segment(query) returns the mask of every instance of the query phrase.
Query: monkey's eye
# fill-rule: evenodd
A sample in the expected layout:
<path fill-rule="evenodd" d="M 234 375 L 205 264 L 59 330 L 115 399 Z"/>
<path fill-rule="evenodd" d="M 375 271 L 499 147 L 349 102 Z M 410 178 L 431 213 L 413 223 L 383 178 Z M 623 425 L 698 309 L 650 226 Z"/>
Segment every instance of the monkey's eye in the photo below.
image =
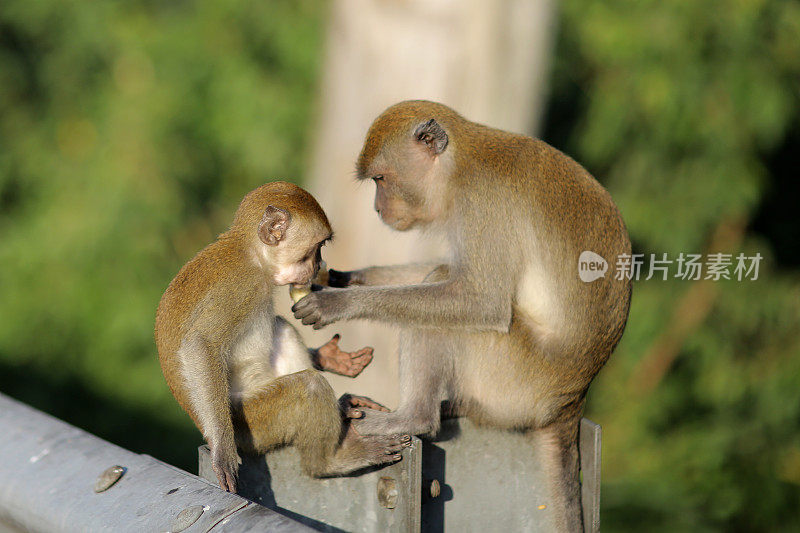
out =
<path fill-rule="evenodd" d="M 371 179 L 376 182 L 385 180 L 383 175 L 378 175 L 371 178 Z"/>

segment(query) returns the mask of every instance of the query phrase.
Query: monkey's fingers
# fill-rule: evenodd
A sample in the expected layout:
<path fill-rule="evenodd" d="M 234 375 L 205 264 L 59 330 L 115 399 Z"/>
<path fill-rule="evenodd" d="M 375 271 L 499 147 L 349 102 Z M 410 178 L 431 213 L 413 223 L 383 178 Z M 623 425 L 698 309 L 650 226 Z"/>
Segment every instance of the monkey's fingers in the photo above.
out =
<path fill-rule="evenodd" d="M 337 333 L 326 343 L 318 348 L 317 351 L 321 356 L 327 358 L 335 356 L 338 352 L 342 352 L 341 351 L 338 346 L 338 343 L 340 339 L 340 334 Z"/>
<path fill-rule="evenodd" d="M 324 363 L 324 369 L 337 374 L 349 377 L 355 377 L 360 374 L 371 360 L 371 359 L 366 360 L 362 358 L 362 359 L 354 361 L 349 359 L 349 355 L 348 353 L 342 352 L 347 358 L 338 358 L 330 360 Z"/>
<path fill-rule="evenodd" d="M 370 347 L 365 347 L 349 354 L 352 360 L 354 360 L 366 357 L 371 361 L 374 352 L 374 348 Z"/>
<path fill-rule="evenodd" d="M 337 320 L 335 316 L 330 313 L 332 293 L 326 291 L 335 291 L 340 289 L 324 289 L 320 291 L 313 292 L 300 300 L 291 307 L 292 311 L 295 317 L 304 325 L 312 325 L 315 330 L 323 327 Z"/>
<path fill-rule="evenodd" d="M 357 377 L 371 362 L 373 358 L 371 353 L 365 353 L 351 358 L 345 365 L 344 375 L 351 377 Z M 351 353 L 346 355 L 352 355 Z"/>
<path fill-rule="evenodd" d="M 322 370 L 331 372 L 350 377 L 356 377 L 372 361 L 372 348 L 365 348 L 353 353 L 343 351 L 338 346 L 338 342 L 340 337 L 337 333 L 329 342 L 317 349 L 317 365 Z"/>
<path fill-rule="evenodd" d="M 235 477 L 230 473 L 226 472 L 225 477 L 226 475 L 226 487 L 223 488 L 230 493 L 236 493 L 237 489 Z"/>
<path fill-rule="evenodd" d="M 350 419 L 356 419 L 360 418 L 364 416 L 363 412 L 353 407 L 351 403 L 350 398 L 353 396 L 347 392 L 340 397 L 338 401 L 343 414 L 345 418 Z"/>
<path fill-rule="evenodd" d="M 312 323 L 310 322 L 312 325 L 312 329 L 317 330 L 323 328 L 329 323 L 323 322 L 318 318 L 317 320 Z"/>
<path fill-rule="evenodd" d="M 345 375 L 353 378 L 360 374 L 372 361 L 372 348 L 363 348 L 356 352 L 342 352 L 342 365 L 344 368 Z"/>
<path fill-rule="evenodd" d="M 352 377 L 356 377 L 372 362 L 373 358 L 372 351 L 361 351 L 351 355 L 351 360 L 348 375 Z"/>
<path fill-rule="evenodd" d="M 319 319 L 319 314 L 315 312 L 311 312 L 311 313 L 301 318 L 301 323 L 304 325 L 313 325 L 314 329 L 318 329 L 323 326 L 317 327 Z"/>
<path fill-rule="evenodd" d="M 218 465 L 213 465 L 212 468 L 217 476 L 220 487 L 227 492 L 236 493 L 237 488 L 236 483 L 236 477 L 233 472 Z"/>
<path fill-rule="evenodd" d="M 352 407 L 361 407 L 375 410 L 385 412 L 391 412 L 388 408 L 366 396 L 347 395 L 347 400 Z M 362 418 L 362 416 L 359 416 L 355 418 Z"/>
<path fill-rule="evenodd" d="M 295 317 L 301 320 L 302 325 L 312 325 L 314 329 L 319 329 L 328 323 L 321 323 L 321 316 L 318 310 L 310 310 L 307 312 L 300 312 L 302 313 L 295 312 Z"/>
<path fill-rule="evenodd" d="M 330 341 L 328 341 L 324 347 L 330 348 L 331 349 L 335 351 L 339 351 L 338 345 L 340 338 L 340 334 L 337 333 L 332 337 Z"/>
<path fill-rule="evenodd" d="M 291 311 L 294 313 L 295 317 L 299 319 L 309 314 L 314 310 L 311 303 L 314 299 L 314 294 L 313 292 L 299 300 L 291 306 Z"/>

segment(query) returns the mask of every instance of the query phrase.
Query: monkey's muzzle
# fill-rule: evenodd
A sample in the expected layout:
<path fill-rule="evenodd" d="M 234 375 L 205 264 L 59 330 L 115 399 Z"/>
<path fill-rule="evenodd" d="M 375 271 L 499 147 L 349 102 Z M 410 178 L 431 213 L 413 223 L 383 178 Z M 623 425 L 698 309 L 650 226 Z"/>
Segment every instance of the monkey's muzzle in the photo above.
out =
<path fill-rule="evenodd" d="M 319 268 L 316 275 L 312 281 L 304 285 L 291 285 L 289 291 L 290 296 L 294 303 L 296 303 L 301 299 L 309 294 L 312 290 L 312 284 L 327 286 L 329 278 L 328 270 L 325 261 L 320 261 Z"/>

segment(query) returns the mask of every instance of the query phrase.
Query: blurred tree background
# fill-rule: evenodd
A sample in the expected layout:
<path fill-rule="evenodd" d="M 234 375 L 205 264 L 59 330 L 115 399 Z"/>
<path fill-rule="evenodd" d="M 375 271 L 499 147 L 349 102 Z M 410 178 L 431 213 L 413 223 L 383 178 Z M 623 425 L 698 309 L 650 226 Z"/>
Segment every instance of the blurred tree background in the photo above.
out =
<path fill-rule="evenodd" d="M 800 230 L 797 208 L 800 148 L 800 3 L 792 0 L 682 2 L 569 0 L 561 4 L 560 25 L 544 139 L 578 159 L 610 189 L 623 212 L 637 252 L 662 254 L 722 252 L 764 255 L 758 281 L 641 281 L 636 284 L 630 321 L 623 342 L 590 391 L 589 416 L 604 426 L 603 524 L 608 531 L 792 531 L 800 527 Z M 72 2 L 4 0 L 0 5 L 0 390 L 123 446 L 194 471 L 200 435 L 172 399 L 160 375 L 151 334 L 155 309 L 162 291 L 184 261 L 226 227 L 242 194 L 265 181 L 282 178 L 301 183 L 307 163 L 327 9 L 325 1 Z"/>
<path fill-rule="evenodd" d="M 610 531 L 796 531 L 800 525 L 800 259 L 800 223 L 796 209 L 800 152 L 800 3 L 794 1 L 632 2 L 564 1 L 546 139 L 578 159 L 609 188 L 624 215 L 636 252 L 677 257 L 680 252 L 720 252 L 764 255 L 758 281 L 689 282 L 652 280 L 635 284 L 630 318 L 623 342 L 589 392 L 588 415 L 604 426 L 603 521 Z"/>
<path fill-rule="evenodd" d="M 0 1 L 0 357 L 0 390 L 133 450 L 146 452 L 187 469 L 195 468 L 192 447 L 203 440 L 166 389 L 156 360 L 153 337 L 154 312 L 163 290 L 182 264 L 229 225 L 242 194 L 267 181 L 280 178 L 297 181 L 303 173 L 321 51 L 325 5 L 319 1 L 221 2 L 76 2 L 53 0 L 34 2 Z"/>

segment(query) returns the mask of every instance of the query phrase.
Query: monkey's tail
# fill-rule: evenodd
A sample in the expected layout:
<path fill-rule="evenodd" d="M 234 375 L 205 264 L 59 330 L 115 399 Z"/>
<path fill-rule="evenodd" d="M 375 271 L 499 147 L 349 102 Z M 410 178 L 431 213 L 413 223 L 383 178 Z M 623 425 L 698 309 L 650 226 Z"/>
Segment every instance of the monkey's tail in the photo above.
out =
<path fill-rule="evenodd" d="M 584 532 L 582 510 L 580 477 L 580 463 L 578 443 L 578 434 L 580 422 L 580 415 L 560 420 L 549 425 L 532 431 L 531 436 L 545 473 L 548 487 L 548 503 L 553 521 L 552 530 L 567 533 Z"/>

